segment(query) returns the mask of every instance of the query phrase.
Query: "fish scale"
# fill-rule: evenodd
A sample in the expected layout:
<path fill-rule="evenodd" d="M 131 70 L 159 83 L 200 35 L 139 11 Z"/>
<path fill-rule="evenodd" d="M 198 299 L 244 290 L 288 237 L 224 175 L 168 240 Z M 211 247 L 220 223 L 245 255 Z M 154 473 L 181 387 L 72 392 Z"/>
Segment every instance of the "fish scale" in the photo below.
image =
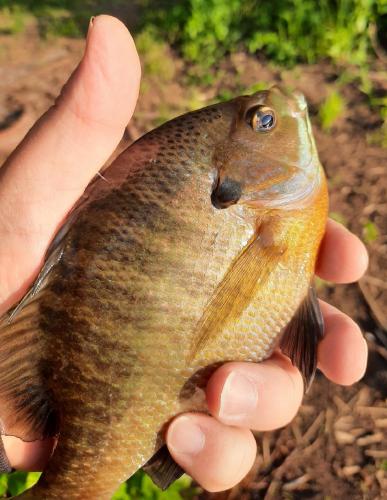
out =
<path fill-rule="evenodd" d="M 0 349 L 0 359 L 7 359 L 14 348 L 16 355 L 9 360 L 28 365 L 28 380 L 16 380 L 22 390 L 17 394 L 6 362 L 1 365 L 0 406 L 4 432 L 29 440 L 59 433 L 58 445 L 38 484 L 20 498 L 108 499 L 120 484 L 148 461 L 162 445 L 166 424 L 177 414 L 189 410 L 207 411 L 203 390 L 210 375 L 220 363 L 229 360 L 261 361 L 271 354 L 287 324 L 293 321 L 299 308 L 308 295 L 318 248 L 326 222 L 327 198 L 323 173 L 312 141 L 302 135 L 308 127 L 299 127 L 297 120 L 308 120 L 302 101 L 277 89 L 242 97 L 179 117 L 146 135 L 120 155 L 102 176 L 92 183 L 51 246 L 40 280 L 0 328 L 1 339 L 8 339 Z M 268 107 L 277 113 L 275 130 L 260 135 L 249 122 L 251 111 Z M 308 139 L 310 160 L 300 157 L 299 143 Z M 28 347 L 20 353 L 17 339 L 27 327 L 26 340 Z M 294 196 L 294 202 L 281 206 L 281 194 Z M 33 417 L 42 406 L 46 411 L 39 419 Z M 289 135 L 282 149 L 277 140 Z M 256 190 L 264 178 L 266 191 Z M 317 185 L 310 195 L 308 187 L 313 181 Z M 308 195 L 299 192 L 301 185 Z"/>

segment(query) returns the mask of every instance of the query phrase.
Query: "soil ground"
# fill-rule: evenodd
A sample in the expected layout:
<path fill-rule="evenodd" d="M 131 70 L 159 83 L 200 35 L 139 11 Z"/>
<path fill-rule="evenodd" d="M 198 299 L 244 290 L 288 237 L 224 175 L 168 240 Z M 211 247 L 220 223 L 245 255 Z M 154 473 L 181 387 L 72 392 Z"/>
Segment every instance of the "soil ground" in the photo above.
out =
<path fill-rule="evenodd" d="M 317 117 L 319 106 L 330 92 L 336 88 L 344 70 L 339 71 L 327 63 L 311 66 L 299 66 L 290 70 L 277 69 L 268 64 L 242 54 L 236 54 L 222 63 L 213 83 L 204 87 L 186 86 L 184 75 L 188 68 L 167 50 L 164 55 L 174 62 L 169 80 L 145 72 L 141 95 L 135 115 L 124 136 L 120 149 L 143 133 L 164 120 L 188 110 L 214 101 L 219 94 L 235 95 L 259 82 L 280 82 L 303 91 L 309 103 L 318 150 L 329 179 L 331 213 L 359 236 L 364 236 L 368 224 L 372 222 L 378 229 L 378 234 L 369 240 L 370 265 L 367 274 L 358 285 L 338 286 L 319 281 L 319 295 L 346 312 L 359 322 L 366 336 L 370 349 L 369 365 L 365 379 L 351 388 L 338 388 L 319 375 L 308 393 L 299 414 L 289 426 L 279 431 L 257 435 L 259 452 L 255 466 L 249 476 L 233 490 L 220 494 L 201 494 L 201 499 L 330 499 L 387 499 L 387 409 L 385 404 L 387 395 L 387 269 L 387 220 L 386 177 L 387 149 L 369 143 L 373 133 L 380 129 L 382 121 L 376 109 L 370 107 L 367 96 L 360 89 L 356 80 L 339 86 L 346 102 L 345 110 L 327 133 L 320 128 Z M 6 158 L 36 120 L 52 103 L 81 56 L 83 45 L 81 40 L 55 39 L 43 43 L 33 31 L 18 37 L 0 36 L 0 163 Z M 376 93 L 381 97 L 387 94 L 387 76 L 376 63 L 369 76 Z"/>

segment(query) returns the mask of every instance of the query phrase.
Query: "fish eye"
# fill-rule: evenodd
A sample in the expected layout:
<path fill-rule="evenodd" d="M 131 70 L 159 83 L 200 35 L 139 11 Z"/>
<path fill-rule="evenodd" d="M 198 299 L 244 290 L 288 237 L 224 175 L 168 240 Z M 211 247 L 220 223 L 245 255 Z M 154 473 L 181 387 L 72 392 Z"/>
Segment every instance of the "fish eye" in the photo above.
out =
<path fill-rule="evenodd" d="M 263 132 L 268 131 L 274 128 L 276 122 L 274 110 L 264 106 L 260 106 L 250 111 L 248 118 L 251 126 L 255 131 Z"/>

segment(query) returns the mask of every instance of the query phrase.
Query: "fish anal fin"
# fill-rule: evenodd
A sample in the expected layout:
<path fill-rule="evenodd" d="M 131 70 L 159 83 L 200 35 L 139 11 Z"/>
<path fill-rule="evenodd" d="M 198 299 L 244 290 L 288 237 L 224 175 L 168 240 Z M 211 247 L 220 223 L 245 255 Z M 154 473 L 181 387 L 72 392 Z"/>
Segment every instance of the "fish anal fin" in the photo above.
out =
<path fill-rule="evenodd" d="M 292 319 L 283 332 L 280 343 L 280 347 L 283 353 L 287 355 L 295 366 L 299 369 L 303 377 L 306 391 L 308 390 L 313 380 L 317 366 L 317 351 L 319 341 L 323 338 L 324 332 L 324 323 L 314 286 L 310 285 L 307 295 Z"/>
<path fill-rule="evenodd" d="M 174 481 L 178 479 L 184 474 L 184 470 L 176 463 L 170 454 L 166 445 L 163 445 L 142 468 L 147 475 L 149 475 L 152 480 L 157 486 L 163 490 L 167 489 Z"/>
<path fill-rule="evenodd" d="M 237 321 L 254 297 L 265 284 L 271 273 L 283 259 L 287 249 L 286 245 L 272 239 L 265 224 L 265 229 L 257 233 L 232 263 L 225 275 L 217 287 L 197 325 L 190 352 L 190 362 L 210 343 L 216 339 L 225 327 Z"/>

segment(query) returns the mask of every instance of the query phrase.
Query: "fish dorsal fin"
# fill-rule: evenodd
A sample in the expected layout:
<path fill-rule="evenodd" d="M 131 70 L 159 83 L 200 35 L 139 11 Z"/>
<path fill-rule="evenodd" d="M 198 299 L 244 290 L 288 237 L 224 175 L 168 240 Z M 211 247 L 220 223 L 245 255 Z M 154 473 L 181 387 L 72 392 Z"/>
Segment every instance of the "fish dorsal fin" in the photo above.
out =
<path fill-rule="evenodd" d="M 306 391 L 308 390 L 313 380 L 316 371 L 317 363 L 317 350 L 319 341 L 323 338 L 324 332 L 324 323 L 314 286 L 310 285 L 307 295 L 290 322 L 285 329 L 280 342 L 281 350 L 290 358 L 292 362 L 300 371 L 304 379 Z"/>
<path fill-rule="evenodd" d="M 163 490 L 167 489 L 174 481 L 178 479 L 184 474 L 184 470 L 176 463 L 170 454 L 166 445 L 163 445 L 142 468 L 146 474 L 150 476 L 152 480 L 157 486 Z"/>
<path fill-rule="evenodd" d="M 258 291 L 263 287 L 271 273 L 276 267 L 286 252 L 286 246 L 282 243 L 283 239 L 272 240 L 271 235 L 274 228 L 269 223 L 263 222 L 257 232 L 247 245 L 232 263 L 225 275 L 217 287 L 197 325 L 191 348 L 190 359 L 192 360 L 210 343 L 215 340 L 225 327 L 237 321 Z"/>
<path fill-rule="evenodd" d="M 46 259 L 47 259 L 34 283 L 17 305 L 4 317 L 4 322 L 9 324 L 14 321 L 14 320 L 27 304 L 34 300 L 39 291 L 43 289 L 46 283 L 51 271 L 59 261 L 62 255 L 63 251 L 63 247 L 60 243 L 60 245 L 54 246 L 49 254 Z M 0 323 L 0 332 L 1 330 L 1 321 Z"/>

